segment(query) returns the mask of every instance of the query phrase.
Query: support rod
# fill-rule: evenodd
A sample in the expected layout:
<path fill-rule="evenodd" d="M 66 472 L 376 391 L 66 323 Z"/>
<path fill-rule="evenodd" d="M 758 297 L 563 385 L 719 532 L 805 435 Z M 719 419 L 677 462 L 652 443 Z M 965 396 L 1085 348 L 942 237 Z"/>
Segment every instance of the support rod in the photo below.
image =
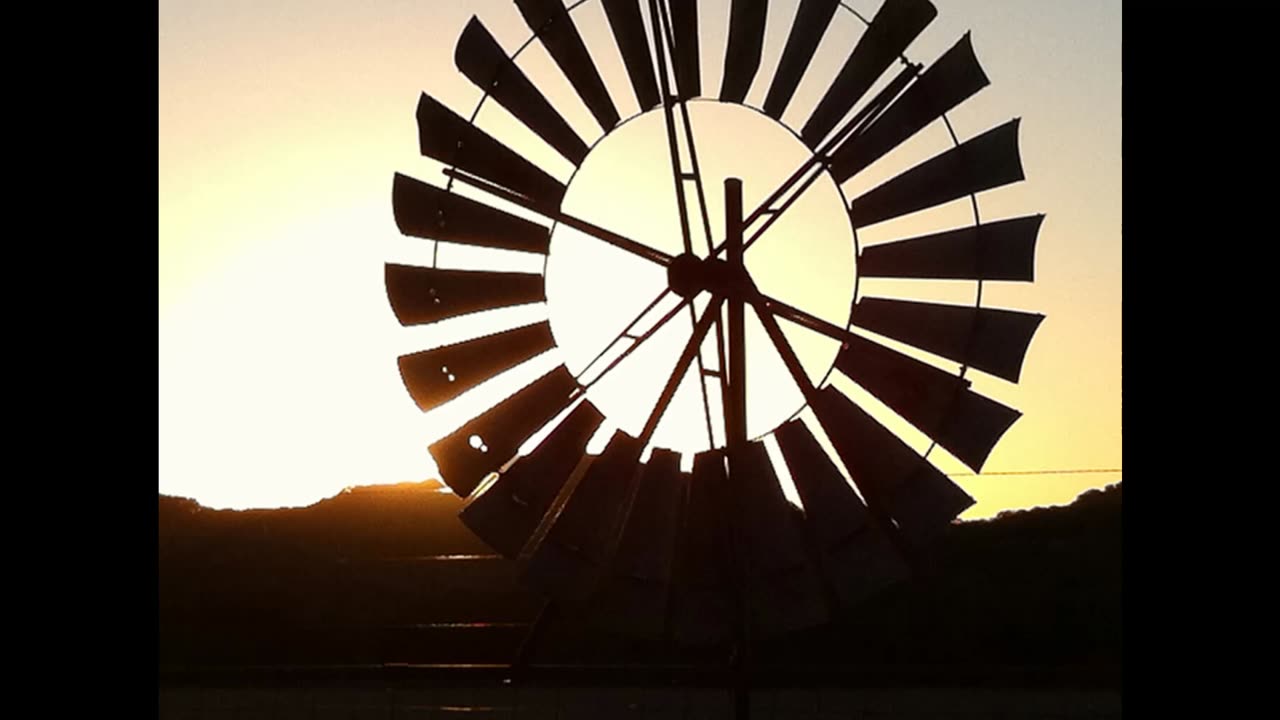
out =
<path fill-rule="evenodd" d="M 728 297 L 728 363 L 729 391 L 726 436 L 729 482 L 725 488 L 730 491 L 724 499 L 730 519 L 730 560 L 736 583 L 738 626 L 735 651 L 731 661 L 734 681 L 735 717 L 744 720 L 750 716 L 750 681 L 749 677 L 751 640 L 746 559 L 740 526 L 742 514 L 737 506 L 739 494 L 735 490 L 748 471 L 743 465 L 747 443 L 745 321 L 744 299 L 751 284 L 744 265 L 743 247 L 742 182 L 740 178 L 727 178 L 724 182 L 727 261 L 733 290 Z"/>

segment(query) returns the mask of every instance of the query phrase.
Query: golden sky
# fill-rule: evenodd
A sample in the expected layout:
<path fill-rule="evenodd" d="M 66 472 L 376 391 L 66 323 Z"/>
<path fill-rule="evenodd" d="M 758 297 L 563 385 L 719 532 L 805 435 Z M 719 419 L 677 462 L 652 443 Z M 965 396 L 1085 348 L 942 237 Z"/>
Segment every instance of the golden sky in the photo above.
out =
<path fill-rule="evenodd" d="M 435 476 L 427 445 L 469 417 L 466 403 L 424 416 L 404 390 L 395 357 L 473 335 L 465 322 L 437 328 L 401 328 L 390 311 L 383 286 L 384 261 L 430 264 L 432 243 L 400 236 L 393 219 L 389 192 L 394 171 L 442 186 L 439 164 L 419 156 L 414 109 L 423 90 L 465 116 L 481 95 L 453 66 L 453 45 L 468 19 L 476 14 L 509 52 L 529 34 L 510 0 L 392 1 L 359 4 L 337 1 L 161 0 L 159 43 L 159 490 L 220 508 L 309 504 L 351 485 L 401 482 Z M 927 65 L 968 30 L 991 85 L 948 115 L 961 140 L 1021 116 L 1020 147 L 1028 181 L 979 195 L 983 219 L 1046 213 L 1038 244 L 1035 284 L 986 283 L 983 304 L 1045 313 L 1017 385 L 973 371 L 974 389 L 1024 412 L 976 477 L 942 450 L 929 457 L 979 501 L 964 517 L 986 517 L 1005 509 L 1067 502 L 1084 489 L 1118 481 L 1117 474 L 999 475 L 1026 470 L 1121 468 L 1121 88 L 1119 2 L 1035 0 L 935 0 L 940 14 L 907 53 Z M 840 13 L 783 120 L 801 123 L 861 31 L 861 23 Z M 534 44 L 519 64 L 590 143 L 600 132 L 542 48 Z M 594 0 L 575 13 L 623 117 L 636 109 L 611 37 L 586 32 L 586 23 L 603 17 Z M 849 197 L 948 145 L 939 123 L 843 187 Z M 563 180 L 572 167 L 489 103 L 479 122 Z M 763 63 L 746 102 L 760 105 L 797 0 L 772 2 Z M 728 1 L 702 3 L 713 19 L 704 24 L 703 91 L 718 89 Z M 868 227 L 863 244 L 928 232 L 951 211 L 942 208 L 932 217 Z M 509 325 L 543 319 L 546 310 L 518 307 L 502 316 Z M 592 192 L 573 185 L 565 207 L 592 208 Z M 770 266 L 787 258 L 762 243 L 759 252 Z M 880 1 L 858 0 L 850 5 L 870 18 Z M 963 302 L 936 288 L 918 299 Z M 838 252 L 828 266 L 828 284 L 840 282 Z M 786 155 L 781 137 L 768 155 Z M 896 292 L 883 280 L 877 294 Z"/>

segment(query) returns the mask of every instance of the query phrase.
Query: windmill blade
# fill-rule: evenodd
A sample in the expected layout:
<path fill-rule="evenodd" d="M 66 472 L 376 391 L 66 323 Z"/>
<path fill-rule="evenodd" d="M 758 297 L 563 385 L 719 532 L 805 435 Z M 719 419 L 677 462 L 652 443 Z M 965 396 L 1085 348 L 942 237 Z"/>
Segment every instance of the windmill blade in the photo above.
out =
<path fill-rule="evenodd" d="M 733 0 L 732 4 L 722 83 L 719 98 L 722 102 L 741 103 L 749 90 L 759 68 L 766 24 L 767 2 L 763 0 Z"/>
<path fill-rule="evenodd" d="M 676 82 L 678 99 L 684 100 L 701 96 L 700 60 L 697 0 L 668 0 L 674 49 L 672 59 L 673 70 Z"/>
<path fill-rule="evenodd" d="M 570 404 L 572 394 L 580 387 L 566 367 L 561 365 L 429 447 L 445 483 L 460 497 L 468 497 L 485 478 L 515 456 L 522 443 Z"/>
<path fill-rule="evenodd" d="M 484 310 L 545 301 L 545 285 L 543 276 L 527 273 L 451 270 L 386 263 L 385 284 L 389 300 L 399 322 L 405 326 L 425 324 L 457 316 Z"/>
<path fill-rule="evenodd" d="M 565 191 L 564 185 L 509 148 L 467 121 L 430 96 L 422 94 L 417 111 L 421 154 L 462 169 L 527 197 L 541 209 L 557 209 Z"/>
<path fill-rule="evenodd" d="M 865 297 L 856 303 L 851 314 L 851 322 L 860 327 L 1013 382 L 1018 382 L 1022 365 L 1032 338 L 1045 315 L 1006 310 Z"/>
<path fill-rule="evenodd" d="M 929 0 L 886 0 L 876 14 L 801 132 L 802 139 L 812 148 L 817 148 L 825 137 L 879 78 L 895 59 L 901 57 L 906 48 L 937 15 L 937 10 Z"/>
<path fill-rule="evenodd" d="M 480 89 L 486 92 L 530 129 L 576 166 L 581 164 L 588 152 L 588 146 L 553 107 L 531 81 L 505 52 L 477 17 L 473 17 L 462 33 L 455 52 L 455 62 L 459 70 Z"/>
<path fill-rule="evenodd" d="M 453 398 L 487 380 L 555 346 L 549 322 L 537 323 L 460 343 L 417 353 L 401 356 L 398 361 L 401 376 L 410 394 L 421 409 L 429 410 Z"/>
<path fill-rule="evenodd" d="M 918 543 L 929 539 L 975 502 L 963 490 L 864 411 L 831 386 L 818 392 L 813 407 L 843 463 L 864 496 L 870 494 L 881 502 L 905 537 Z"/>
<path fill-rule="evenodd" d="M 743 447 L 741 462 L 734 465 L 733 494 L 725 499 L 737 505 L 737 516 L 746 559 L 752 616 L 756 626 L 768 633 L 785 632 L 822 624 L 828 617 L 821 584 L 815 569 L 810 564 L 798 522 L 799 513 L 785 499 L 763 442 L 752 442 Z"/>
<path fill-rule="evenodd" d="M 401 233 L 408 236 L 463 244 L 544 254 L 548 253 L 550 232 L 548 228 L 509 214 L 489 206 L 430 185 L 396 172 L 394 179 L 392 201 L 395 220 Z"/>
<path fill-rule="evenodd" d="M 830 170 L 836 183 L 842 183 L 859 172 L 959 104 L 990 84 L 974 53 L 970 34 L 966 35 L 932 65 L 863 131 L 851 137 L 832 154 Z"/>
<path fill-rule="evenodd" d="M 662 102 L 657 82 L 648 40 L 639 3 L 643 0 L 603 0 L 602 4 L 629 76 L 638 104 L 642 111 L 653 108 Z"/>
<path fill-rule="evenodd" d="M 969 381 L 851 333 L 836 359 L 836 367 L 975 471 L 979 471 L 995 445 L 1021 413 L 969 390 Z"/>
<path fill-rule="evenodd" d="M 680 454 L 656 447 L 643 471 L 635 500 L 622 532 L 616 555 L 594 601 L 601 610 L 601 621 L 614 629 L 643 634 L 660 634 L 664 629 L 678 537 L 687 493 L 688 475 L 679 472 Z"/>
<path fill-rule="evenodd" d="M 736 616 L 731 580 L 727 573 L 729 562 L 723 500 L 727 482 L 722 451 L 708 450 L 695 456 L 693 471 L 689 484 L 687 507 L 677 555 L 676 593 L 673 598 L 672 621 L 674 636 L 680 642 L 692 645 L 711 644 L 725 640 L 732 634 Z"/>
<path fill-rule="evenodd" d="M 1045 215 L 1041 214 L 987 223 L 869 247 L 858 256 L 858 272 L 865 277 L 928 279 L 958 279 L 1032 282 L 1034 278 L 1034 264 L 1036 241 Z"/>
<path fill-rule="evenodd" d="M 776 120 L 780 119 L 789 104 L 823 37 L 839 4 L 839 0 L 801 0 L 793 24 L 764 104 L 765 113 Z"/>
<path fill-rule="evenodd" d="M 928 208 L 975 193 L 1024 180 L 1024 175 L 1018 150 L 1017 133 L 1020 120 L 1016 119 L 975 137 L 883 183 L 853 201 L 850 212 L 854 227 L 859 228 Z"/>
<path fill-rule="evenodd" d="M 619 520 L 643 448 L 639 440 L 621 431 L 615 431 L 604 451 L 581 479 L 537 547 L 533 549 L 523 574 L 526 581 L 562 602 L 576 604 L 585 600 L 600 578 Z"/>
<path fill-rule="evenodd" d="M 529 455 L 518 460 L 492 483 L 469 498 L 459 514 L 460 519 L 488 545 L 508 558 L 515 559 L 539 525 L 577 464 L 584 457 L 587 444 L 605 418 L 590 402 L 583 401 Z"/>
<path fill-rule="evenodd" d="M 822 572 L 843 607 L 850 607 L 869 595 L 908 575 L 908 567 L 885 535 L 871 522 L 869 511 L 801 420 L 794 419 L 781 426 L 774 433 L 804 506 L 804 525 L 819 551 Z"/>
<path fill-rule="evenodd" d="M 531 31 L 536 34 L 541 42 L 597 121 L 603 131 L 607 132 L 617 125 L 620 118 L 596 66 L 562 0 L 516 0 L 516 4 Z"/>

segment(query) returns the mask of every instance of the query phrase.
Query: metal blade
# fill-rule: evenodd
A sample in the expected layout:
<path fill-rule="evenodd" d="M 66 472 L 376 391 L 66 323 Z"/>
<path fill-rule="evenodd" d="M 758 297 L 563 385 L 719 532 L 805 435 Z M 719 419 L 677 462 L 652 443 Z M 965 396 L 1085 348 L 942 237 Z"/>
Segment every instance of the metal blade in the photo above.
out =
<path fill-rule="evenodd" d="M 829 25 L 840 0 L 801 0 L 792 27 L 764 105 L 765 113 L 775 119 L 780 119 L 790 102 L 799 83 L 812 60 L 817 48 Z"/>
<path fill-rule="evenodd" d="M 637 438 L 616 430 L 608 445 L 575 487 L 539 545 L 533 550 L 523 574 L 524 580 L 560 601 L 575 604 L 585 600 L 600 578 L 612 535 L 616 531 L 620 513 L 643 448 Z"/>
<path fill-rule="evenodd" d="M 548 254 L 550 232 L 548 228 L 406 176 L 396 173 L 393 184 L 393 210 L 398 229 L 407 236 L 470 245 Z"/>
<path fill-rule="evenodd" d="M 565 190 L 564 185 L 518 154 L 429 96 L 422 94 L 417 113 L 421 154 L 444 163 L 450 164 L 528 197 L 541 208 L 557 210 Z"/>
<path fill-rule="evenodd" d="M 804 507 L 804 525 L 819 551 L 822 573 L 835 592 L 842 606 L 850 607 L 871 594 L 907 576 L 908 567 L 889 541 L 872 523 L 867 508 L 842 476 L 830 458 L 802 421 L 796 418 L 777 429 L 775 435 Z"/>
<path fill-rule="evenodd" d="M 682 100 L 701 96 L 700 57 L 697 0 L 669 0 L 674 49 L 672 64 L 677 87 L 677 97 Z"/>
<path fill-rule="evenodd" d="M 737 615 L 732 594 L 732 582 L 727 544 L 728 538 L 723 501 L 727 479 L 725 474 L 723 453 L 716 449 L 697 454 L 689 484 L 688 501 L 678 555 L 676 592 L 673 598 L 672 621 L 675 638 L 682 643 L 694 645 L 720 642 L 731 636 Z"/>
<path fill-rule="evenodd" d="M 969 140 L 889 180 L 854 200 L 851 205 L 850 215 L 855 227 L 859 228 L 928 208 L 975 193 L 1024 180 L 1018 148 L 1017 133 L 1020 120 L 1016 119 Z"/>
<path fill-rule="evenodd" d="M 827 387 L 818 393 L 813 409 L 819 417 L 844 465 L 865 496 L 869 493 L 878 498 L 905 536 L 916 542 L 927 540 L 973 504 L 973 500 L 949 479 L 869 415 L 832 387 Z"/>
<path fill-rule="evenodd" d="M 906 48 L 936 16 L 938 10 L 927 0 L 886 0 L 877 13 L 801 132 L 802 139 L 812 148 L 817 148 L 826 136 L 877 80 L 895 59 L 901 57 Z"/>
<path fill-rule="evenodd" d="M 453 398 L 483 382 L 555 346 L 548 321 L 542 322 L 448 346 L 402 356 L 398 360 L 401 376 L 410 394 L 421 409 L 429 410 Z"/>
<path fill-rule="evenodd" d="M 733 0 L 732 4 L 722 83 L 719 98 L 721 102 L 741 103 L 749 90 L 759 68 L 766 23 L 767 4 L 766 0 Z"/>
<path fill-rule="evenodd" d="M 583 401 L 527 456 L 520 459 L 493 483 L 468 499 L 460 513 L 461 520 L 487 544 L 508 558 L 515 559 L 539 525 L 577 464 L 584 457 L 587 443 L 603 421 L 603 415 L 589 402 Z"/>
<path fill-rule="evenodd" d="M 737 466 L 746 469 L 732 476 L 734 493 L 727 500 L 736 504 L 747 569 L 752 616 L 757 627 L 767 633 L 785 632 L 821 624 L 828 619 L 820 581 L 815 569 L 810 564 L 799 525 L 799 513 L 786 501 L 763 442 L 752 442 L 743 448 L 743 462 Z"/>
<path fill-rule="evenodd" d="M 484 310 L 545 301 L 544 279 L 542 275 L 523 273 L 451 270 L 386 263 L 385 283 L 389 300 L 399 322 L 405 326 L 425 324 L 448 318 Z"/>
<path fill-rule="evenodd" d="M 974 470 L 978 471 L 1002 435 L 1019 416 L 1018 412 L 970 390 L 968 381 L 871 341 L 851 334 L 836 360 L 836 367 Z"/>
<path fill-rule="evenodd" d="M 495 472 L 516 454 L 522 443 L 570 404 L 572 393 L 580 387 L 567 368 L 561 365 L 429 447 L 444 482 L 460 497 L 467 497 L 491 473 Z"/>
<path fill-rule="evenodd" d="M 521 70 L 509 57 L 477 17 L 473 17 L 461 35 L 455 53 L 455 62 L 459 70 L 479 88 L 486 92 L 530 129 L 575 165 L 580 165 L 588 151 L 588 146 L 569 125 Z"/>
<path fill-rule="evenodd" d="M 538 35 L 540 41 L 575 89 L 602 129 L 606 133 L 618 124 L 620 118 L 595 64 L 562 0 L 516 0 L 516 4 L 531 31 Z"/>
<path fill-rule="evenodd" d="M 662 102 L 656 78 L 649 42 L 639 4 L 644 0 L 603 0 L 604 9 L 628 73 L 641 111 L 653 108 Z"/>
<path fill-rule="evenodd" d="M 1044 315 L 1007 310 L 874 298 L 864 298 L 854 305 L 850 320 L 855 325 L 1016 383 L 1030 342 Z"/>
<path fill-rule="evenodd" d="M 608 626 L 631 633 L 658 634 L 664 629 L 675 556 L 689 478 L 679 470 L 680 455 L 673 451 L 656 448 L 645 466 L 632 510 L 623 530 L 616 556 L 594 602 L 600 607 L 600 618 Z"/>
<path fill-rule="evenodd" d="M 830 170 L 837 183 L 844 182 L 990 83 L 978 62 L 973 50 L 970 34 L 966 33 L 959 42 L 944 54 L 911 85 L 865 130 L 850 138 L 833 153 Z"/>
<path fill-rule="evenodd" d="M 1044 214 L 1003 220 L 864 248 L 858 259 L 858 271 L 862 276 L 928 279 L 959 279 L 1031 282 L 1034 278 L 1035 245 Z"/>

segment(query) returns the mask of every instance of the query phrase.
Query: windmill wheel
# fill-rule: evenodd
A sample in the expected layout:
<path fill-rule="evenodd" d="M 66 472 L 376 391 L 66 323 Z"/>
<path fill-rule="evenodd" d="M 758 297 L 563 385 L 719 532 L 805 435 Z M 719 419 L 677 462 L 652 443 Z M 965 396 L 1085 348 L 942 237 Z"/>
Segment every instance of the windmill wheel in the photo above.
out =
<path fill-rule="evenodd" d="M 470 246 L 545 256 L 535 273 L 387 264 L 385 285 L 396 316 L 404 326 L 433 323 L 500 308 L 543 303 L 547 319 L 399 358 L 402 377 L 415 402 L 428 411 L 484 388 L 506 372 L 551 356 L 562 362 L 429 446 L 445 483 L 466 500 L 461 517 L 487 544 L 519 562 L 524 580 L 587 616 L 638 632 L 669 632 L 690 643 L 730 638 L 736 617 L 766 633 L 811 626 L 906 573 L 922 545 L 974 502 L 928 459 L 935 445 L 976 471 L 1020 413 L 971 389 L 971 370 L 1015 382 L 1041 315 L 981 306 L 983 282 L 1031 282 L 1040 216 L 981 219 L 976 194 L 1023 180 L 1015 120 L 960 141 L 945 114 L 989 84 L 967 34 L 928 65 L 908 61 L 905 51 L 937 15 L 927 0 L 887 0 L 867 19 L 831 0 L 800 0 L 772 77 L 760 72 L 770 3 L 733 0 L 728 20 L 704 16 L 695 2 L 516 0 L 533 38 L 510 56 L 476 17 L 457 41 L 456 65 L 485 95 L 469 120 L 424 93 L 417 108 L 421 153 L 446 165 L 444 188 L 396 174 L 392 201 L 399 230 L 444 248 Z M 614 41 L 638 112 L 624 119 L 618 108 L 633 101 L 611 93 L 581 32 L 579 7 L 596 4 L 597 42 Z M 553 103 L 517 60 L 536 39 L 577 96 L 577 123 Z M 820 40 L 851 24 L 859 32 L 819 98 L 801 101 Z M 514 119 L 568 169 L 560 178 L 481 126 L 491 99 L 503 109 L 488 128 Z M 716 22 L 728 33 L 719 89 L 704 86 L 705 33 Z M 942 127 L 949 145 L 903 167 L 903 149 Z M 928 286 L 960 287 L 972 301 L 953 303 L 894 296 Z M 906 232 L 931 212 L 946 224 L 929 232 Z"/>

